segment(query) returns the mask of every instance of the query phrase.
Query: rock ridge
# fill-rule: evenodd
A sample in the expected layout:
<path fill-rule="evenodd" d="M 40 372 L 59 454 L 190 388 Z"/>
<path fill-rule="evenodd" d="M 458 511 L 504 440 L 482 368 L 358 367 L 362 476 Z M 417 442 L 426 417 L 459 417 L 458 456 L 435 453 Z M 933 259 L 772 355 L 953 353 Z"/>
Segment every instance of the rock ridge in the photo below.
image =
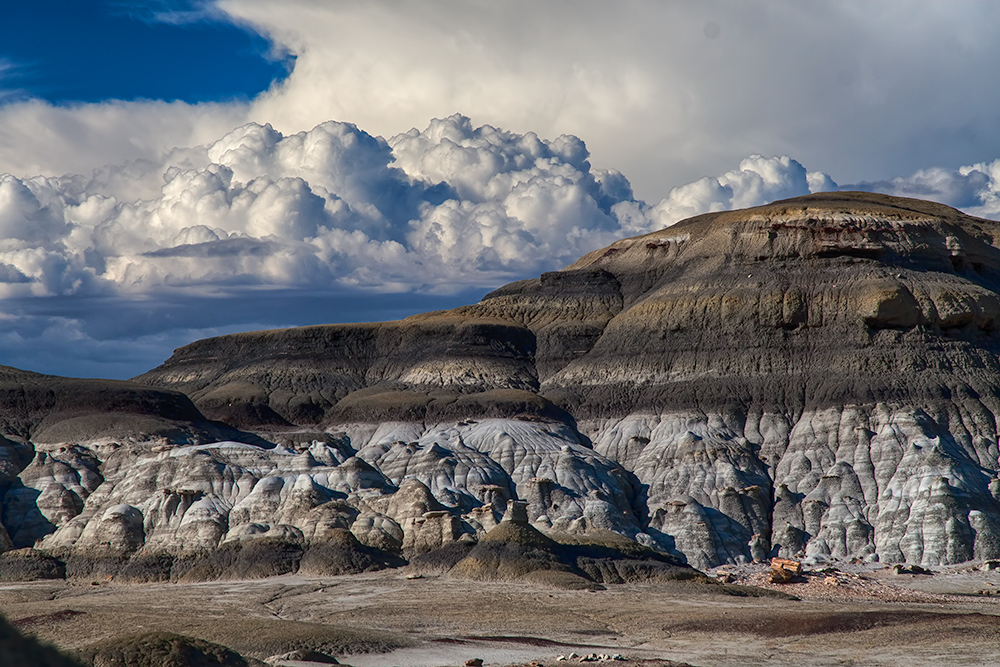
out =
<path fill-rule="evenodd" d="M 1000 330 L 1000 225 L 929 201 L 844 192 L 810 195 L 751 209 L 707 214 L 592 252 L 565 269 L 501 287 L 475 304 L 386 323 L 320 326 L 230 335 L 192 343 L 133 382 L 190 396 L 195 412 L 257 433 L 276 447 L 169 440 L 167 452 L 107 454 L 82 437 L 58 450 L 44 446 L 20 475 L 43 491 L 52 479 L 78 496 L 40 504 L 58 529 L 40 545 L 83 552 L 97 544 L 135 552 L 157 546 L 173 553 L 264 537 L 307 548 L 345 529 L 364 547 L 402 555 L 427 553 L 449 544 L 475 544 L 499 523 L 508 500 L 524 499 L 531 526 L 543 533 L 589 535 L 608 530 L 703 567 L 775 556 L 880 560 L 931 565 L 1000 557 Z M 8 532 L 24 506 L 4 500 Z M 9 447 L 12 470 L 31 454 Z"/>

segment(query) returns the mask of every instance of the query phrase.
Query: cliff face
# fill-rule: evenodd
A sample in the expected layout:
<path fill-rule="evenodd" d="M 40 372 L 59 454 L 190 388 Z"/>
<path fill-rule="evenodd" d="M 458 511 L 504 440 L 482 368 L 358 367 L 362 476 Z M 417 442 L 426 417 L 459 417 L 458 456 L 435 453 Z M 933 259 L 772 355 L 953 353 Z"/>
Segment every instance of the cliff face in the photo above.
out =
<path fill-rule="evenodd" d="M 168 444 L 198 444 L 236 438 L 270 447 L 269 443 L 258 437 L 206 419 L 183 393 L 126 382 L 55 377 L 0 366 L 0 468 L 0 550 L 30 546 L 65 521 L 81 513 L 90 494 L 101 486 L 110 468 L 104 463 L 118 451 L 117 458 L 128 458 L 128 453 Z"/>
<path fill-rule="evenodd" d="M 783 202 L 758 209 L 703 216 L 650 236 L 622 241 L 582 259 L 568 270 L 606 270 L 619 279 L 625 304 L 588 353 L 543 380 L 541 390 L 574 414 L 598 451 L 631 469 L 645 486 L 650 525 L 676 537 L 677 548 L 698 562 L 707 563 L 777 551 L 935 564 L 996 556 L 1000 543 L 997 468 L 998 275 L 997 223 L 972 219 L 935 204 L 868 195 L 827 195 Z"/>
<path fill-rule="evenodd" d="M 144 457 L 145 478 L 170 479 L 170 490 L 189 485 L 184 460 L 216 461 L 197 475 L 201 496 L 189 502 L 217 526 L 197 533 L 213 543 L 286 525 L 308 533 L 307 514 L 337 496 L 352 510 L 322 525 L 348 527 L 366 544 L 436 545 L 484 534 L 510 497 L 526 498 L 532 523 L 543 530 L 567 532 L 610 530 L 685 556 L 698 566 L 767 556 L 824 555 L 934 564 L 1000 556 L 998 415 L 1000 411 L 1000 223 L 972 218 L 939 204 L 860 193 L 832 193 L 788 200 L 759 208 L 699 216 L 654 234 L 620 241 L 584 257 L 567 269 L 503 287 L 473 305 L 381 324 L 334 325 L 232 335 L 192 343 L 135 382 L 185 392 L 205 415 L 279 440 L 306 426 L 317 433 L 259 455 L 270 462 L 248 464 L 227 449 L 183 449 Z M 48 540 L 69 548 L 96 531 L 114 507 L 135 508 L 145 525 L 139 543 L 183 544 L 184 503 L 174 503 L 170 521 L 155 522 L 148 495 L 168 482 L 137 490 L 105 472 L 99 502 L 73 517 Z M 406 489 L 416 499 L 404 508 L 390 500 Z M 122 460 L 116 467 L 122 479 L 140 463 Z"/>

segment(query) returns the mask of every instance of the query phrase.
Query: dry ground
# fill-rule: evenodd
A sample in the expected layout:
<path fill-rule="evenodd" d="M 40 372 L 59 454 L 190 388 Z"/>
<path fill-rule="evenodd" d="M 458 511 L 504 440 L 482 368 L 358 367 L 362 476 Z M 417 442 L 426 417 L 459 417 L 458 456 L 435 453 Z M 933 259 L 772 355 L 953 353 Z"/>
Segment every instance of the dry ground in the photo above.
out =
<path fill-rule="evenodd" d="M 569 591 L 524 584 L 468 582 L 442 577 L 407 579 L 401 570 L 327 578 L 288 576 L 255 581 L 184 584 L 119 585 L 114 582 L 45 582 L 0 584 L 0 611 L 24 631 L 69 650 L 102 638 L 153 630 L 171 631 L 223 644 L 247 656 L 262 659 L 298 648 L 322 648 L 357 667 L 462 665 L 467 659 L 479 657 L 488 665 L 526 664 L 533 660 L 552 666 L 559 654 L 620 654 L 633 660 L 673 660 L 701 667 L 767 665 L 884 665 L 889 666 L 1000 665 L 1000 598 L 981 594 L 1000 587 L 1000 573 L 955 569 L 932 576 L 900 575 L 870 568 L 809 574 L 804 583 L 779 587 L 802 600 L 726 596 L 703 584 L 686 583 L 609 585 L 605 591 Z M 763 567 L 727 568 L 737 583 L 765 583 Z"/>

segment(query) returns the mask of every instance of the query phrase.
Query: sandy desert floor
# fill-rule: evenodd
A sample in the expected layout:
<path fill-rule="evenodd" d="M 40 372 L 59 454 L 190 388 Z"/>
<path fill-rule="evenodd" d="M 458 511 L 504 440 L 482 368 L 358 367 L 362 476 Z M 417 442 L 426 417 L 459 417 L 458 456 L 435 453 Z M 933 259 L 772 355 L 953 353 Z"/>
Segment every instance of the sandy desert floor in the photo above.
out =
<path fill-rule="evenodd" d="M 768 585 L 764 566 L 719 568 L 735 582 L 759 585 L 798 596 L 800 600 L 724 595 L 713 591 L 718 587 L 689 583 L 609 585 L 604 591 L 568 591 L 524 584 L 467 582 L 443 577 L 406 578 L 405 570 L 327 578 L 287 576 L 264 580 L 194 584 L 119 585 L 114 582 L 45 582 L 0 584 L 0 611 L 23 631 L 64 648 L 76 648 L 102 638 L 155 630 L 166 630 L 223 644 L 245 655 L 262 659 L 298 648 L 321 646 L 354 667 L 463 665 L 470 658 L 482 658 L 486 665 L 557 664 L 558 656 L 597 654 L 622 656 L 631 660 L 671 660 L 701 667 L 767 665 L 893 665 L 1000 665 L 1000 593 L 1000 572 L 981 572 L 959 567 L 939 570 L 934 576 L 896 574 L 879 566 L 846 566 L 837 570 L 808 572 L 804 584 Z"/>

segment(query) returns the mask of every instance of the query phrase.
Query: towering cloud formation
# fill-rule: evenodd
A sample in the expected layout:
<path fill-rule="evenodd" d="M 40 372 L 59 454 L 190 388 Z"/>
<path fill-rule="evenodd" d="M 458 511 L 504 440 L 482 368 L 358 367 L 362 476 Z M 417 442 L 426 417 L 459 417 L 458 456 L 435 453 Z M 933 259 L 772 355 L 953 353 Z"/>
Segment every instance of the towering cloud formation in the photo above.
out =
<path fill-rule="evenodd" d="M 330 117 L 349 119 L 384 136 L 432 117 L 461 112 L 494 125 L 551 136 L 569 131 L 586 139 L 598 162 L 623 170 L 644 199 L 662 198 L 664 187 L 723 172 L 749 153 L 784 154 L 823 168 L 842 181 L 898 175 L 929 165 L 955 166 L 1000 156 L 1000 141 L 993 112 L 1000 104 L 1000 88 L 988 85 L 1000 53 L 993 26 L 1000 22 L 1000 5 L 990 0 L 944 3 L 933 0 L 864 3 L 635 0 L 612 2 L 604 0 L 437 0 L 415 4 L 383 1 L 318 3 L 313 0 L 217 0 L 216 6 L 238 21 L 251 25 L 299 56 L 289 79 L 254 101 L 253 113 L 284 131 L 304 129 Z"/>
<path fill-rule="evenodd" d="M 809 172 L 792 158 L 749 156 L 735 170 L 673 188 L 663 200 L 651 205 L 634 198 L 628 179 L 617 171 L 592 168 L 584 141 L 569 135 L 549 140 L 474 124 L 457 115 L 385 140 L 346 123 L 327 121 L 309 131 L 285 136 L 268 125 L 245 124 L 205 147 L 170 152 L 157 164 L 146 162 L 99 170 L 91 177 L 0 177 L 0 294 L 6 297 L 84 294 L 145 294 L 178 289 L 215 294 L 249 286 L 290 287 L 364 287 L 381 291 L 453 291 L 456 284 L 491 286 L 502 280 L 561 267 L 590 250 L 625 235 L 652 231 L 698 213 L 749 206 L 838 186 L 824 172 Z M 851 187 L 930 197 L 986 215 L 1000 213 L 1000 165 L 999 161 L 949 171 L 935 168 L 885 182 L 863 183 Z"/>
<path fill-rule="evenodd" d="M 459 111 L 485 123 L 548 137 L 570 132 L 586 139 L 597 164 L 611 165 L 628 174 L 638 195 L 651 202 L 664 196 L 664 188 L 727 171 L 748 154 L 787 155 L 826 170 L 841 182 L 889 178 L 929 166 L 955 167 L 1000 156 L 994 109 L 1000 107 L 1000 88 L 990 85 L 1000 49 L 993 27 L 1000 22 L 1000 5 L 993 0 L 884 2 L 758 2 L 649 0 L 504 0 L 435 0 L 431 2 L 272 0 L 172 0 L 154 3 L 113 3 L 197 8 L 182 21 L 204 18 L 232 21 L 268 37 L 278 51 L 297 56 L 291 75 L 254 99 L 198 105 L 153 101 L 117 102 L 58 108 L 32 100 L 0 106 L 0 171 L 21 175 L 87 173 L 95 166 L 140 158 L 153 160 L 173 147 L 203 144 L 248 121 L 269 122 L 285 135 L 306 130 L 330 118 L 351 121 L 383 137 Z M 17 82 L 0 74 L 0 90 Z M 159 13 L 163 21 L 177 21 L 179 14 Z M 214 62 L 205 66 L 225 73 L 225 66 Z"/>
<path fill-rule="evenodd" d="M 303 132 L 285 135 L 268 125 L 247 123 L 200 147 L 170 150 L 157 161 L 143 160 L 100 169 L 87 176 L 0 177 L 0 294 L 5 300 L 6 317 L 0 320 L 0 348 L 27 356 L 31 347 L 48 336 L 49 346 L 102 345 L 95 341 L 147 336 L 136 354 L 150 354 L 125 372 L 139 372 L 161 360 L 173 345 L 214 332 L 224 313 L 242 312 L 238 321 L 259 326 L 302 323 L 293 311 L 275 317 L 240 305 L 243 299 L 280 290 L 289 295 L 353 295 L 379 293 L 454 294 L 469 287 L 490 288 L 507 281 L 560 267 L 620 237 L 653 231 L 698 213 L 746 206 L 838 187 L 824 172 L 809 172 L 791 157 L 749 156 L 731 171 L 674 188 L 659 203 L 650 204 L 635 198 L 628 179 L 618 171 L 593 168 L 585 142 L 567 134 L 551 140 L 475 124 L 459 114 L 385 140 L 350 124 L 330 121 Z M 925 170 L 904 178 L 852 186 L 939 199 L 984 215 L 1000 213 L 1000 161 L 953 170 Z M 324 319 L 363 319 L 367 316 L 341 313 Z M 193 307 L 191 299 L 212 299 L 210 308 Z M 59 368 L 34 361 L 27 366 L 54 371 Z"/>
<path fill-rule="evenodd" d="M 791 158 L 746 158 L 736 170 L 675 189 L 654 207 L 634 199 L 628 180 L 616 171 L 593 169 L 584 141 L 570 135 L 546 141 L 531 133 L 521 135 L 486 126 L 475 127 L 467 117 L 453 116 L 384 141 L 350 124 L 328 121 L 307 132 L 284 136 L 268 125 L 246 124 L 204 148 L 169 154 L 156 168 L 144 163 L 98 173 L 88 180 L 77 177 L 19 179 L 6 174 L 0 184 L 0 292 L 5 296 L 88 294 L 144 294 L 169 288 L 217 293 L 245 286 L 320 287 L 335 284 L 379 290 L 454 290 L 455 284 L 491 286 L 502 280 L 560 267 L 622 235 L 651 231 L 698 212 L 750 205 L 810 191 L 810 174 Z M 136 200 L 128 197 L 152 190 L 149 182 L 155 173 L 163 179 L 157 193 Z M 825 175 L 814 175 L 814 183 L 832 184 Z"/>

